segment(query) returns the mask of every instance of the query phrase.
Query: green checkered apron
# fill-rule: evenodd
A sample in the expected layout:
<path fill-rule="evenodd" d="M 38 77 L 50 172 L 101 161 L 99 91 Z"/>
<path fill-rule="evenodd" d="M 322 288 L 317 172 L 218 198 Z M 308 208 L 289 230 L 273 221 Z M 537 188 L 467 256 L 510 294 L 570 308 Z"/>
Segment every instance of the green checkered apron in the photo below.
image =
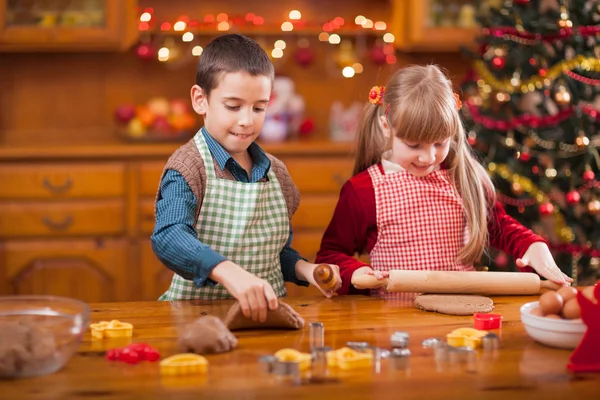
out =
<path fill-rule="evenodd" d="M 286 295 L 286 291 L 280 264 L 280 253 L 289 238 L 289 219 L 287 205 L 277 177 L 272 168 L 268 171 L 268 182 L 246 183 L 216 177 L 212 156 L 201 132 L 195 135 L 195 143 L 204 162 L 207 176 L 205 194 L 196 227 L 199 240 L 208 245 L 214 250 L 251 273 L 269 282 L 278 296 L 282 297 Z M 170 287 L 158 300 L 227 299 L 233 298 L 222 285 L 195 287 L 193 281 L 183 279 L 178 274 L 174 274 Z"/>

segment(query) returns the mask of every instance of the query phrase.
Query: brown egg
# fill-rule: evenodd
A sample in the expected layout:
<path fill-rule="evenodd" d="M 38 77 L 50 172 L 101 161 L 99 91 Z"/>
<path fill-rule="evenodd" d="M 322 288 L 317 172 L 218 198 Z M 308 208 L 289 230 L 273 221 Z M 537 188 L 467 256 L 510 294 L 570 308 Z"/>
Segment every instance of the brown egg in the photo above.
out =
<path fill-rule="evenodd" d="M 531 315 L 539 316 L 543 316 L 542 312 L 540 308 L 541 307 L 536 307 L 530 310 L 530 312 Z"/>
<path fill-rule="evenodd" d="M 565 303 L 576 296 L 577 292 L 577 289 L 573 287 L 563 287 L 556 291 L 563 299 Z"/>
<path fill-rule="evenodd" d="M 562 312 L 562 316 L 567 319 L 575 319 L 580 318 L 581 314 L 580 307 L 576 298 L 569 299 L 571 300 L 566 301 L 563 307 Z"/>
<path fill-rule="evenodd" d="M 547 318 L 556 319 L 562 319 L 562 317 L 556 314 L 549 314 L 544 316 Z"/>
<path fill-rule="evenodd" d="M 582 289 L 582 294 L 593 302 L 596 302 L 596 300 L 594 296 L 594 286 L 590 286 Z"/>
<path fill-rule="evenodd" d="M 541 295 L 539 299 L 539 306 L 543 314 L 543 315 L 554 314 L 559 314 L 562 308 L 564 302 L 562 297 L 555 292 L 551 291 L 552 292 L 547 292 Z"/>

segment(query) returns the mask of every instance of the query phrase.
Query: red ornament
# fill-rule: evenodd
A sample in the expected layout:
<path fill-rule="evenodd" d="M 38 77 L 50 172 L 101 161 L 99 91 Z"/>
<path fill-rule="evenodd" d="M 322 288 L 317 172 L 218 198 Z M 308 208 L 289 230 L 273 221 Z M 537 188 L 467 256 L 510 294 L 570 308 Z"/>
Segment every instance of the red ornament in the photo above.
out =
<path fill-rule="evenodd" d="M 548 203 L 544 203 L 539 206 L 539 213 L 542 215 L 550 215 L 552 214 L 554 210 L 554 206 L 551 203 L 547 202 Z"/>
<path fill-rule="evenodd" d="M 294 55 L 294 58 L 297 64 L 303 67 L 307 67 L 308 66 L 314 61 L 315 55 L 313 51 L 310 48 L 306 47 L 299 47 L 296 51 Z"/>
<path fill-rule="evenodd" d="M 475 136 L 470 136 L 469 135 L 468 140 L 469 145 L 473 146 L 475 145 L 477 140 Z"/>
<path fill-rule="evenodd" d="M 387 54 L 385 52 L 382 46 L 378 46 L 376 45 L 371 49 L 370 53 L 370 57 L 372 62 L 377 65 L 382 65 L 386 63 Z"/>
<path fill-rule="evenodd" d="M 499 69 L 500 69 L 504 68 L 505 64 L 506 63 L 504 58 L 500 57 L 494 57 L 492 60 L 492 64 L 494 68 Z"/>
<path fill-rule="evenodd" d="M 579 192 L 574 190 L 575 191 L 570 191 L 566 196 L 566 200 L 568 204 L 573 205 L 574 205 L 580 202 L 581 196 Z"/>
<path fill-rule="evenodd" d="M 513 0 L 514 3 L 520 5 L 525 5 L 530 3 L 530 0 Z"/>
<path fill-rule="evenodd" d="M 530 160 L 531 158 L 530 154 L 527 152 L 521 152 L 519 158 L 524 162 L 526 162 Z"/>
<path fill-rule="evenodd" d="M 595 176 L 594 172 L 590 170 L 583 172 L 583 180 L 587 182 L 594 180 Z"/>

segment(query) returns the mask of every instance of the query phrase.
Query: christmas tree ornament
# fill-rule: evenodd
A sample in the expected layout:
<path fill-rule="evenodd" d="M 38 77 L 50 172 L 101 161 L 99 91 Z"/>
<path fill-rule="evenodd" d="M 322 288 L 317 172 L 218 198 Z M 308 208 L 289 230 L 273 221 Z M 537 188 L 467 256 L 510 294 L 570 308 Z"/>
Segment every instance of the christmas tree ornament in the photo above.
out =
<path fill-rule="evenodd" d="M 580 136 L 577 137 L 575 143 L 580 149 L 584 148 L 589 145 L 589 140 L 582 131 L 581 133 L 580 131 Z"/>
<path fill-rule="evenodd" d="M 507 133 L 507 137 L 505 139 L 505 145 L 510 148 L 514 147 L 515 145 L 514 134 L 511 130 Z"/>
<path fill-rule="evenodd" d="M 474 131 L 470 131 L 468 135 L 467 142 L 468 140 L 469 145 L 473 146 L 476 144 L 477 140 L 476 132 Z"/>
<path fill-rule="evenodd" d="M 554 179 L 557 175 L 557 170 L 554 168 L 549 168 L 545 170 L 545 176 L 550 179 Z"/>
<path fill-rule="evenodd" d="M 540 215 L 546 216 L 551 215 L 554 211 L 554 206 L 549 202 L 544 202 L 546 203 L 542 203 L 539 207 L 539 211 Z"/>
<path fill-rule="evenodd" d="M 589 166 L 588 166 L 586 171 L 584 172 L 582 177 L 585 182 L 589 182 L 595 179 L 595 175 L 593 171 L 591 170 Z"/>
<path fill-rule="evenodd" d="M 600 258 L 598 257 L 594 257 L 592 258 L 591 258 L 589 263 L 590 267 L 593 271 L 598 271 L 600 268 Z"/>
<path fill-rule="evenodd" d="M 594 199 L 588 203 L 587 208 L 588 213 L 594 216 L 598 215 L 600 212 L 600 201 L 596 199 Z"/>
<path fill-rule="evenodd" d="M 496 56 L 492 59 L 492 65 L 494 68 L 499 70 L 504 68 L 506 62 L 504 58 Z"/>
<path fill-rule="evenodd" d="M 529 149 L 525 147 L 523 147 L 523 149 L 519 152 L 517 152 L 518 157 L 521 161 L 526 162 L 528 162 L 531 158 L 531 154 L 529 153 Z"/>
<path fill-rule="evenodd" d="M 518 196 L 522 195 L 524 191 L 523 186 L 518 182 L 513 182 L 511 186 L 511 189 L 514 194 Z"/>
<path fill-rule="evenodd" d="M 558 26 L 563 29 L 565 29 L 572 28 L 573 24 L 571 20 L 569 18 L 569 14 L 565 6 L 563 4 L 560 8 L 560 19 L 558 22 Z"/>
<path fill-rule="evenodd" d="M 568 91 L 564 85 L 560 85 L 557 90 L 554 97 L 557 104 L 564 106 L 570 104 L 571 100 L 571 95 Z"/>
<path fill-rule="evenodd" d="M 569 192 L 568 192 L 566 196 L 566 200 L 569 205 L 574 205 L 580 202 L 581 196 L 579 192 L 574 190 Z"/>

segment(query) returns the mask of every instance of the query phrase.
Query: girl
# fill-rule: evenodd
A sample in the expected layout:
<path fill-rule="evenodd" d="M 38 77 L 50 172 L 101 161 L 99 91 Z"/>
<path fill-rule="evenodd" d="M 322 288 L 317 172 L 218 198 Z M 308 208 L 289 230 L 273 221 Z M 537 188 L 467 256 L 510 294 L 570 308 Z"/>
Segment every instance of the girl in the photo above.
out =
<path fill-rule="evenodd" d="M 361 274 L 373 274 L 380 280 L 387 276 L 390 269 L 466 271 L 474 270 L 473 263 L 479 260 L 488 244 L 516 257 L 518 268 L 530 267 L 542 276 L 564 286 L 572 281 L 556 265 L 545 241 L 507 215 L 495 198 L 493 184 L 483 168 L 471 154 L 459 116 L 460 102 L 453 92 L 451 83 L 436 65 L 407 67 L 395 73 L 386 87 L 374 87 L 369 94 L 369 101 L 358 130 L 358 144 L 353 177 L 343 186 L 334 215 L 324 235 L 316 263 L 338 264 L 343 282 L 338 294 L 346 294 L 356 291 L 351 286 L 352 277 Z M 353 254 L 366 252 L 370 255 L 370 265 L 355 259 Z"/>

